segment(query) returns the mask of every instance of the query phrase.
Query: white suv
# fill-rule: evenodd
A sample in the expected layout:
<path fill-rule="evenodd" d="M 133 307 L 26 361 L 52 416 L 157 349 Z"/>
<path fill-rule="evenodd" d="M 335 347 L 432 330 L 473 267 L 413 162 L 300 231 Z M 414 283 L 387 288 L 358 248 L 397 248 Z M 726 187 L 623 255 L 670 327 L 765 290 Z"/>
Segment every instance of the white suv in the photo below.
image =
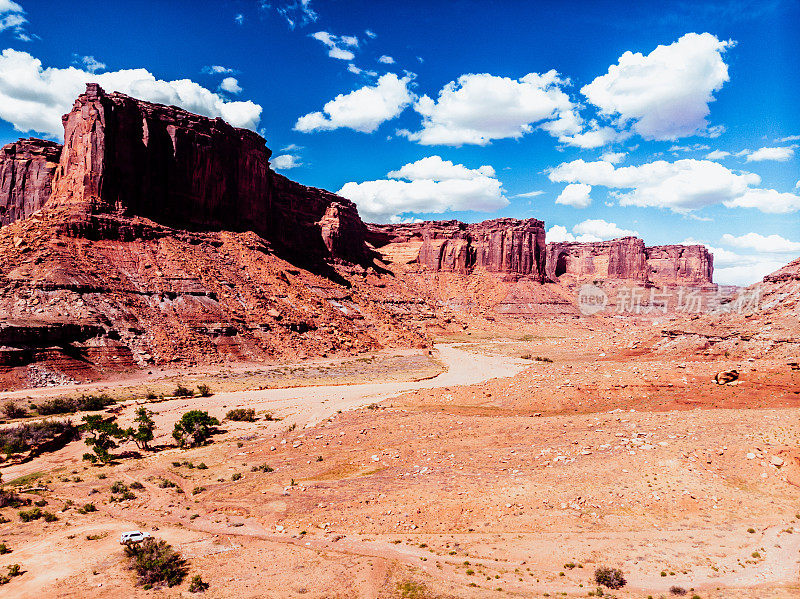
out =
<path fill-rule="evenodd" d="M 139 543 L 143 541 L 147 538 L 151 537 L 150 533 L 138 531 L 123 532 L 120 539 L 120 544 Z"/>

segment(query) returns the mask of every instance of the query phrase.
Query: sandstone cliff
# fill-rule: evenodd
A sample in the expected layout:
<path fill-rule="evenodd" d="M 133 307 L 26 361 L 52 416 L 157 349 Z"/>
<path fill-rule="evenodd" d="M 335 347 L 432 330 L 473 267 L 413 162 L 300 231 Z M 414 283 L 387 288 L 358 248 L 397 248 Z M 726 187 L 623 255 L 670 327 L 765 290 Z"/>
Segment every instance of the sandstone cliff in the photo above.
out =
<path fill-rule="evenodd" d="M 643 240 L 635 237 L 625 237 L 609 241 L 595 242 L 553 242 L 547 244 L 547 275 L 549 280 L 570 282 L 597 281 L 629 281 L 644 285 L 712 285 L 713 269 L 713 256 L 703 245 L 670 245 L 646 247 Z"/>
<path fill-rule="evenodd" d="M 140 101 L 120 93 L 106 93 L 97 84 L 88 84 L 85 93 L 79 96 L 70 112 L 64 116 L 65 143 L 53 185 L 52 203 L 68 210 L 72 215 L 67 231 L 88 236 L 114 235 L 114 228 L 105 215 L 120 217 L 140 216 L 174 228 L 202 231 L 253 231 L 266 239 L 285 257 L 308 263 L 331 258 L 369 265 L 372 258 L 364 243 L 364 227 L 352 202 L 323 190 L 306 187 L 279 176 L 269 169 L 270 152 L 260 134 L 233 127 L 222 120 L 196 115 L 176 107 Z"/>
<path fill-rule="evenodd" d="M 0 226 L 6 225 L 19 219 L 28 217 L 43 206 L 50 196 L 53 176 L 57 166 L 61 152 L 61 145 L 53 142 L 32 138 L 5 145 L 0 152 Z"/>
<path fill-rule="evenodd" d="M 477 268 L 505 275 L 526 277 L 543 282 L 545 271 L 545 239 L 544 222 L 534 219 L 519 220 L 508 218 L 503 218 L 468 224 L 457 221 L 435 221 L 419 223 L 394 225 L 369 225 L 368 241 L 381 249 L 391 262 L 417 263 L 434 272 L 449 272 L 468 274 Z"/>

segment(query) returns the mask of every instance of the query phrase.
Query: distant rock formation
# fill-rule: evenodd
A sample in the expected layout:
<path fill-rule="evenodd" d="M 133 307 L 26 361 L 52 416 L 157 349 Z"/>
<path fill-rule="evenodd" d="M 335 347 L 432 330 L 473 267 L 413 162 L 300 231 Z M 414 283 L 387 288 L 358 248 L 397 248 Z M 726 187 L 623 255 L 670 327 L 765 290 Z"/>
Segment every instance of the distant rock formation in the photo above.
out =
<path fill-rule="evenodd" d="M 608 241 L 596 242 L 552 242 L 547 244 L 547 276 L 549 280 L 558 281 L 565 275 L 574 282 L 589 281 L 611 281 L 622 280 L 659 286 L 670 285 L 698 285 L 711 284 L 713 275 L 713 256 L 703 245 L 684 246 L 680 245 L 670 245 L 646 247 L 643 240 L 635 237 L 624 237 Z"/>
<path fill-rule="evenodd" d="M 502 218 L 471 224 L 466 224 L 455 220 L 392 225 L 369 225 L 368 241 L 392 257 L 391 261 L 417 262 L 432 271 L 468 274 L 477 268 L 506 275 L 527 277 L 543 282 L 545 274 L 545 235 L 544 224 L 541 220 Z"/>
<path fill-rule="evenodd" d="M 141 101 L 119 93 L 106 93 L 98 84 L 87 84 L 86 91 L 77 98 L 71 111 L 63 117 L 65 131 L 63 152 L 57 143 L 26 139 L 4 148 L 0 202 L 0 224 L 8 224 L 42 207 L 46 201 L 69 210 L 71 217 L 65 227 L 67 233 L 95 238 L 134 237 L 130 224 L 107 217 L 143 217 L 174 228 L 202 231 L 253 231 L 271 242 L 285 257 L 307 263 L 331 258 L 369 266 L 372 258 L 364 242 L 365 229 L 352 202 L 329 192 L 300 185 L 272 172 L 269 165 L 270 152 L 261 136 L 249 130 L 232 127 L 222 120 L 195 115 L 179 108 Z"/>
<path fill-rule="evenodd" d="M 0 226 L 5 225 L 29 216 L 43 206 L 50 196 L 53 176 L 58 165 L 62 145 L 53 142 L 33 138 L 29 138 L 5 145 L 0 152 Z"/>

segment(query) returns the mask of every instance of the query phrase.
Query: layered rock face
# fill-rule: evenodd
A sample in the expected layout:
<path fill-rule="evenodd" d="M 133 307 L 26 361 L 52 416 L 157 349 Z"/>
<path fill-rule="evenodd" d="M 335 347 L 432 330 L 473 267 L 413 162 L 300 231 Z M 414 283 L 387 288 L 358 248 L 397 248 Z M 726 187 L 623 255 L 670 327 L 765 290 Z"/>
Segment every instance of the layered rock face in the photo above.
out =
<path fill-rule="evenodd" d="M 700 285 L 712 283 L 713 273 L 713 256 L 704 245 L 665 245 L 645 247 L 646 260 L 650 270 L 649 279 L 658 286 L 669 285 Z"/>
<path fill-rule="evenodd" d="M 625 237 L 609 241 L 597 242 L 553 242 L 547 244 L 547 276 L 549 280 L 558 281 L 565 275 L 575 281 L 612 281 L 623 280 L 659 286 L 672 285 L 703 285 L 712 283 L 713 269 L 713 257 L 703 245 L 688 246 L 672 245 L 646 247 L 642 239 L 634 237 Z"/>
<path fill-rule="evenodd" d="M 97 215 L 140 216 L 179 229 L 211 231 L 215 230 L 252 231 L 269 240 L 288 257 L 296 257 L 305 261 L 331 258 L 366 264 L 371 260 L 364 242 L 364 226 L 353 203 L 331 193 L 294 183 L 272 172 L 269 166 L 270 151 L 261 136 L 249 130 L 235 128 L 221 120 L 196 115 L 175 107 L 141 101 L 119 93 L 105 93 L 97 84 L 88 84 L 86 92 L 78 97 L 70 113 L 64 116 L 65 144 L 53 186 L 53 203 L 66 207 L 75 215 L 70 230 L 79 235 L 107 235 L 109 226 Z"/>
<path fill-rule="evenodd" d="M 15 221 L 29 216 L 41 208 L 50 197 L 53 176 L 58 165 L 61 152 L 61 145 L 54 142 L 31 138 L 5 145 L 0 152 L 0 226 L 6 225 Z"/>
<path fill-rule="evenodd" d="M 383 251 L 393 262 L 404 261 L 408 263 L 416 262 L 435 272 L 453 272 L 461 274 L 468 274 L 477 268 L 492 272 L 529 278 L 543 282 L 545 273 L 545 239 L 544 222 L 534 219 L 521 220 L 506 218 L 467 224 L 457 221 L 435 221 L 420 223 L 393 225 L 369 225 L 368 240 Z"/>
<path fill-rule="evenodd" d="M 618 239 L 601 242 L 556 242 L 547 244 L 547 275 L 550 280 L 557 281 L 563 274 L 571 275 L 580 280 L 595 280 L 624 279 L 644 283 L 648 278 L 648 270 L 645 255 L 645 246 L 643 241 L 635 237 L 625 237 Z"/>

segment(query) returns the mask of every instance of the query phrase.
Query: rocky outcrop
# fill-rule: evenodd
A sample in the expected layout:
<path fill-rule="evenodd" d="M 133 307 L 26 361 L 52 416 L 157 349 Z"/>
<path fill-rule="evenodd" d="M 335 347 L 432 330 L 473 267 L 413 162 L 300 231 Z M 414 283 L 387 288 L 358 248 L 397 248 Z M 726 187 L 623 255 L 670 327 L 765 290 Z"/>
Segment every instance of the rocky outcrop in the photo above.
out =
<path fill-rule="evenodd" d="M 698 285 L 711 284 L 713 280 L 713 256 L 704 245 L 662 245 L 660 246 L 650 246 L 645 248 L 645 255 L 649 270 L 649 280 L 658 286 L 671 285 Z"/>
<path fill-rule="evenodd" d="M 684 246 L 680 245 L 670 245 L 646 247 L 643 240 L 635 237 L 625 237 L 609 241 L 595 242 L 553 242 L 547 244 L 547 278 L 552 281 L 562 281 L 568 279 L 573 282 L 590 281 L 631 281 L 642 285 L 651 284 L 656 286 L 675 285 L 706 285 L 712 283 L 713 269 L 713 256 L 703 245 Z"/>
<path fill-rule="evenodd" d="M 15 221 L 29 216 L 41 208 L 50 196 L 52 180 L 61 154 L 61 145 L 54 142 L 31 138 L 5 145 L 0 152 L 0 226 L 6 225 Z"/>
<path fill-rule="evenodd" d="M 643 241 L 635 237 L 625 237 L 609 241 L 597 242 L 555 242 L 547 244 L 547 275 L 550 280 L 557 281 L 564 275 L 568 275 L 578 280 L 615 280 L 622 279 L 645 283 L 648 279 L 648 270 L 645 255 L 645 246 Z"/>
<path fill-rule="evenodd" d="M 204 231 L 252 231 L 266 239 L 288 259 L 296 258 L 305 263 L 333 258 L 367 265 L 372 259 L 364 243 L 364 227 L 352 202 L 326 191 L 302 186 L 274 173 L 269 166 L 270 151 L 261 136 L 249 130 L 232 127 L 222 120 L 199 116 L 176 107 L 140 101 L 120 93 L 106 93 L 96 84 L 88 84 L 85 93 L 79 96 L 70 112 L 64 116 L 65 144 L 53 186 L 52 204 L 67 208 L 74 216 L 66 231 L 89 236 L 113 235 L 114 229 L 106 215 L 123 217 L 140 216 L 177 229 Z"/>
<path fill-rule="evenodd" d="M 420 223 L 392 225 L 369 225 L 368 240 L 382 251 L 389 261 L 415 262 L 434 272 L 451 272 L 467 274 L 478 268 L 491 272 L 543 281 L 545 273 L 545 239 L 544 222 L 534 219 L 523 220 L 504 218 L 468 224 L 457 221 L 431 221 Z"/>

